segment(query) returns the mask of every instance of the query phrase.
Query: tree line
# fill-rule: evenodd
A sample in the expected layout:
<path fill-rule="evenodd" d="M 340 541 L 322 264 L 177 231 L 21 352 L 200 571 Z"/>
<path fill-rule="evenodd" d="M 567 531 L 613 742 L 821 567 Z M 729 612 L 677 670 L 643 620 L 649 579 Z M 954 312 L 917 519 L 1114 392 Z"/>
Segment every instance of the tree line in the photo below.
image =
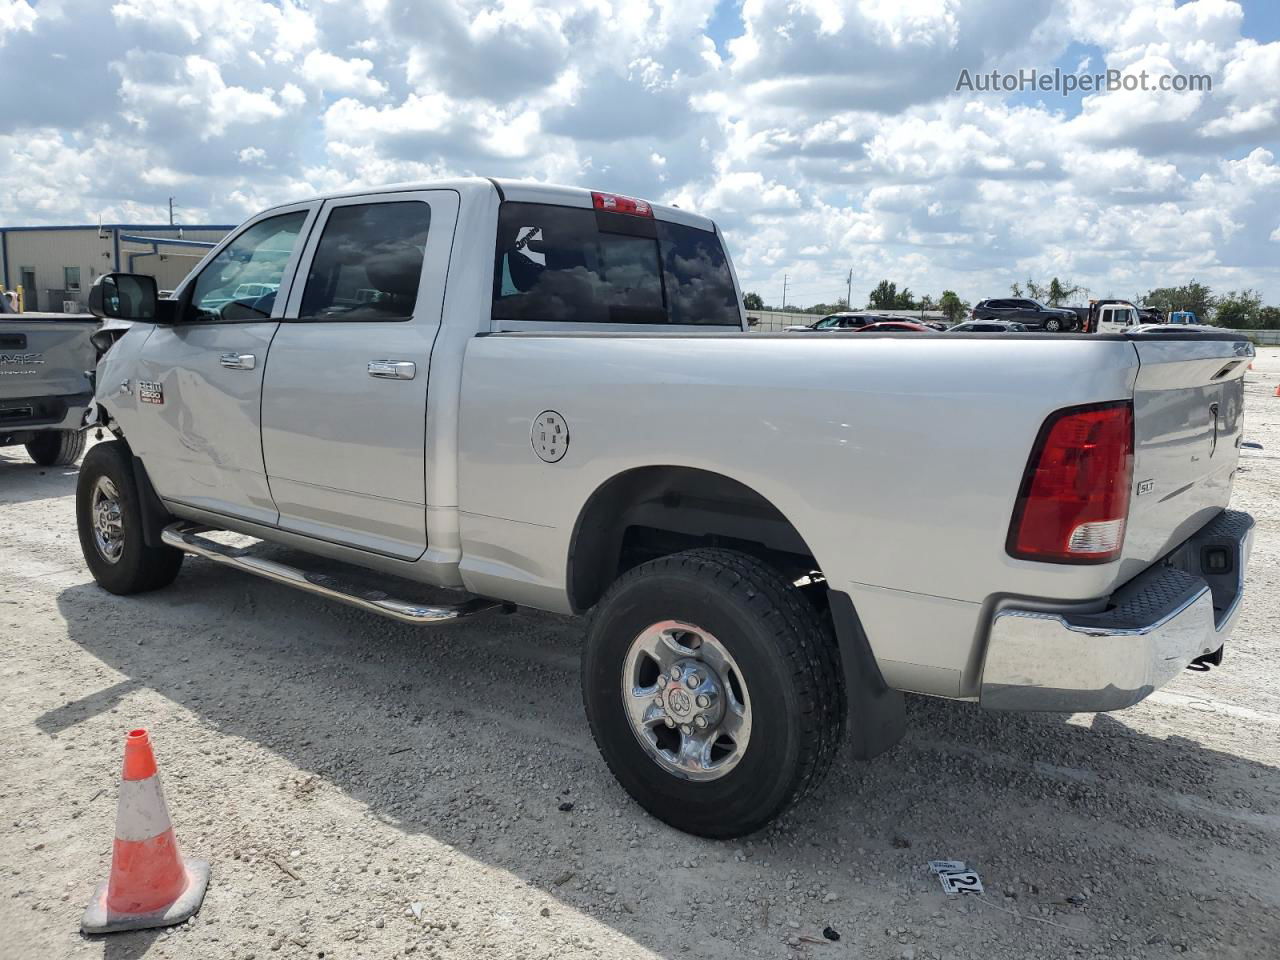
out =
<path fill-rule="evenodd" d="M 971 305 L 959 297 L 954 291 L 946 290 L 936 299 L 928 294 L 917 296 L 905 286 L 899 291 L 895 282 L 883 279 L 870 294 L 867 304 L 867 310 L 926 311 L 940 311 L 955 323 L 966 317 Z M 743 297 L 743 303 L 746 310 L 774 310 L 822 315 L 850 310 L 849 304 L 843 297 L 832 303 L 820 303 L 805 307 L 790 305 L 779 307 L 766 305 L 761 296 L 755 292 L 746 292 Z"/>
<path fill-rule="evenodd" d="M 1202 322 L 1235 329 L 1280 329 L 1280 306 L 1264 305 L 1262 296 L 1255 289 L 1232 290 L 1217 296 L 1209 286 L 1194 280 L 1180 286 L 1158 287 L 1130 299 L 1136 306 L 1155 308 L 1166 317 L 1173 311 L 1190 311 Z M 886 279 L 879 282 L 867 298 L 866 310 L 937 310 L 954 323 L 968 316 L 971 305 L 951 290 L 945 290 L 936 299 L 927 294 L 917 296 L 904 284 L 900 290 L 894 281 Z M 1044 283 L 1031 279 L 1010 284 L 1010 296 L 1034 299 L 1051 306 L 1066 306 L 1075 301 L 1087 302 L 1091 294 L 1089 288 L 1054 276 Z M 851 309 L 845 299 L 803 307 L 794 306 L 768 307 L 757 292 L 748 292 L 742 297 L 746 310 L 774 310 L 819 314 L 828 314 Z"/>

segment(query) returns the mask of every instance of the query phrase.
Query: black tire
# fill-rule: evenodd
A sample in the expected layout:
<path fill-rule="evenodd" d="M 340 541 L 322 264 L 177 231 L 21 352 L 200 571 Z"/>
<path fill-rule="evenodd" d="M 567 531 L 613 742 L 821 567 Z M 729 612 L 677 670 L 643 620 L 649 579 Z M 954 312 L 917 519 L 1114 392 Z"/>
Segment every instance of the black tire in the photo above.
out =
<path fill-rule="evenodd" d="M 612 585 L 590 616 L 582 668 L 583 700 L 593 736 L 610 770 L 632 797 L 654 816 L 683 831 L 706 837 L 731 839 L 760 829 L 813 789 L 827 772 L 842 739 L 845 719 L 845 694 L 838 650 L 830 627 L 796 587 L 767 564 L 747 555 L 721 549 L 697 549 L 653 560 L 627 572 Z M 645 629 L 666 619 L 694 625 L 715 637 L 735 660 L 751 711 L 752 726 L 738 764 L 715 780 L 688 780 L 667 770 L 643 747 L 623 707 L 622 681 L 628 649 Z"/>
<path fill-rule="evenodd" d="M 1057 318 L 1049 318 L 1045 320 L 1043 328 L 1046 332 L 1056 333 L 1062 331 L 1064 327 L 1064 321 Z"/>
<path fill-rule="evenodd" d="M 84 459 L 78 478 L 76 508 L 79 537 L 85 561 L 98 584 L 111 593 L 125 595 L 153 590 L 169 585 L 177 576 L 184 556 L 183 552 L 167 546 L 149 547 L 144 540 L 139 494 L 129 456 L 120 440 L 96 444 Z M 120 549 L 113 562 L 97 541 L 94 518 L 94 496 L 102 479 L 115 491 L 119 512 L 120 535 L 112 543 Z"/>
<path fill-rule="evenodd" d="M 41 432 L 37 437 L 25 445 L 28 454 L 36 464 L 47 467 L 73 465 L 84 452 L 86 441 L 85 431 L 75 430 L 51 430 Z"/>

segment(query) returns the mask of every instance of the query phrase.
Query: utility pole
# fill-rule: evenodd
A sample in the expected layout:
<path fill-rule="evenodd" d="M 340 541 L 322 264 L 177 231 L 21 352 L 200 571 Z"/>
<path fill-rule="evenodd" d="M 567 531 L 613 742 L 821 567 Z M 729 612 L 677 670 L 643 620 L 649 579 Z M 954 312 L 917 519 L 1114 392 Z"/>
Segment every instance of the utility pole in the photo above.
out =
<path fill-rule="evenodd" d="M 786 309 L 787 304 L 786 302 L 787 294 L 788 276 L 784 274 L 782 302 L 779 308 L 784 312 Z"/>
<path fill-rule="evenodd" d="M 848 273 L 847 284 L 846 309 L 852 309 L 851 294 L 852 272 L 852 268 L 850 268 Z"/>
<path fill-rule="evenodd" d="M 174 197 L 168 197 L 169 221 L 169 225 L 174 226 Z"/>

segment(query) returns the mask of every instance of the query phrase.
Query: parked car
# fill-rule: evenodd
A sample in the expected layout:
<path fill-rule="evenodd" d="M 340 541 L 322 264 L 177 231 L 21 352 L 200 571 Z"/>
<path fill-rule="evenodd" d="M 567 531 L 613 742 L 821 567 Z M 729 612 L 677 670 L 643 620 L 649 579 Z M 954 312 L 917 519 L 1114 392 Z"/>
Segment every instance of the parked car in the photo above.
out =
<path fill-rule="evenodd" d="M 1139 323 L 1146 325 L 1162 324 L 1168 322 L 1168 318 L 1159 309 L 1150 307 L 1138 307 Z"/>
<path fill-rule="evenodd" d="M 820 319 L 809 325 L 796 325 L 783 328 L 787 332 L 833 332 L 855 330 L 860 329 L 871 323 L 882 321 L 888 318 L 878 315 L 860 312 L 848 312 L 829 315 Z"/>
<path fill-rule="evenodd" d="M 1079 318 L 1072 309 L 1050 307 L 1030 298 L 1001 298 L 980 301 L 972 310 L 972 319 L 977 320 L 995 319 L 1021 322 L 1030 330 L 1042 330 L 1048 332 L 1072 331 L 1079 328 Z"/>
<path fill-rule="evenodd" d="M 937 332 L 944 332 L 949 329 L 947 324 L 940 321 L 929 319 L 923 319 L 915 321 Z"/>
<path fill-rule="evenodd" d="M 0 447 L 23 445 L 34 462 L 43 466 L 63 466 L 72 464 L 84 453 L 85 437 L 81 427 L 93 396 L 89 376 L 95 365 L 96 353 L 90 338 L 100 324 L 96 317 L 63 314 L 5 313 L 0 316 Z"/>
<path fill-rule="evenodd" d="M 1020 322 L 988 320 L 990 321 L 965 321 L 950 328 L 949 332 L 956 333 L 993 333 L 1028 332 L 1028 328 Z"/>
<path fill-rule="evenodd" d="M 860 328 L 860 332 L 919 332 L 928 333 L 937 332 L 930 327 L 915 321 L 891 320 L 886 320 L 868 324 Z"/>
<path fill-rule="evenodd" d="M 517 605 L 587 617 L 580 690 L 592 736 L 620 784 L 655 817 L 695 834 L 731 838 L 761 828 L 821 780 L 848 729 L 854 758 L 889 750 L 905 729 L 903 690 L 974 702 L 988 709 L 1094 712 L 1133 705 L 1198 661 L 1217 660 L 1239 614 L 1253 520 L 1228 509 L 1251 342 L 1227 331 L 1084 338 L 932 338 L 904 354 L 898 338 L 748 334 L 739 291 L 716 224 L 686 209 L 549 184 L 461 178 L 386 191 L 354 190 L 271 208 L 230 233 L 165 302 L 149 277 L 109 273 L 90 290 L 94 312 L 135 321 L 99 361 L 95 424 L 112 436 L 85 455 L 75 498 L 81 547 L 95 581 L 118 595 L 171 585 L 187 554 L 408 623 L 439 625 Z M 227 299 L 244 277 L 280 285 L 270 315 L 251 320 Z M 376 572 L 376 589 L 316 572 L 310 555 Z M 290 556 L 219 542 L 217 530 L 290 546 Z M 559 669 L 529 699 L 577 696 Z M 422 584 L 456 591 L 451 600 L 416 596 Z M 346 291 L 377 290 L 365 303 Z"/>

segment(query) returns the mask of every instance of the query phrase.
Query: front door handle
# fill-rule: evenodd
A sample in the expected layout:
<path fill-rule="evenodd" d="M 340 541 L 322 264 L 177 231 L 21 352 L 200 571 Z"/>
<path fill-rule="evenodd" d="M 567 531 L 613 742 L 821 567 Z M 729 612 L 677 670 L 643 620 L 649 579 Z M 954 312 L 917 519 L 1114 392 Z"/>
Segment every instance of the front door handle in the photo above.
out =
<path fill-rule="evenodd" d="M 221 366 L 228 369 L 243 370 L 253 370 L 256 366 L 256 357 L 251 354 L 244 354 L 228 353 L 221 356 L 219 361 Z"/>
<path fill-rule="evenodd" d="M 416 377 L 416 364 L 410 361 L 378 360 L 368 362 L 367 372 L 370 377 L 382 379 L 411 380 Z"/>

